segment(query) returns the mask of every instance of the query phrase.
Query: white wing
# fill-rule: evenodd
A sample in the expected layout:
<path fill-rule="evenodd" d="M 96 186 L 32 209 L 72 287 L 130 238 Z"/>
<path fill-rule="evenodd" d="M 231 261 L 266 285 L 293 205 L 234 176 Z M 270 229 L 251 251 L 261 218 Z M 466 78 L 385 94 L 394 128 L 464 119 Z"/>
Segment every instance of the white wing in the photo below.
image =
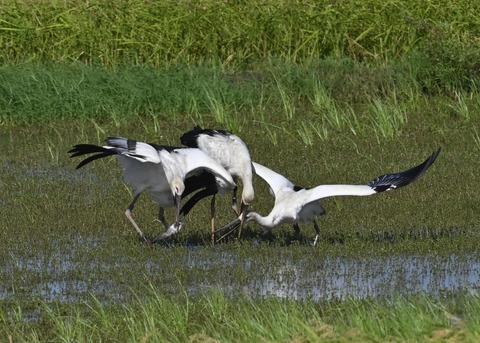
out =
<path fill-rule="evenodd" d="M 309 195 L 305 202 L 307 203 L 329 197 L 338 196 L 366 196 L 371 195 L 377 193 L 374 189 L 367 185 L 340 185 L 321 185 L 313 188 L 307 191 Z"/>
<path fill-rule="evenodd" d="M 419 165 L 402 172 L 391 174 L 385 174 L 369 182 L 368 185 L 320 185 L 308 191 L 309 195 L 306 201 L 307 203 L 328 197 L 337 196 L 366 196 L 378 193 L 397 189 L 407 185 L 413 182 L 423 175 L 436 159 L 441 149 L 439 148 L 422 163 Z"/>
<path fill-rule="evenodd" d="M 278 193 L 281 189 L 286 187 L 293 189 L 295 185 L 289 180 L 282 175 L 256 162 L 252 162 L 254 169 L 255 173 L 263 179 L 269 184 L 272 194 L 276 197 Z"/>
<path fill-rule="evenodd" d="M 233 188 L 236 185 L 231 175 L 220 164 L 211 157 L 204 152 L 197 148 L 180 148 L 174 150 L 173 154 L 177 154 L 176 158 L 181 160 L 185 167 L 185 175 L 192 174 L 201 169 L 207 170 L 211 172 L 215 175 L 217 179 L 221 178 Z"/>

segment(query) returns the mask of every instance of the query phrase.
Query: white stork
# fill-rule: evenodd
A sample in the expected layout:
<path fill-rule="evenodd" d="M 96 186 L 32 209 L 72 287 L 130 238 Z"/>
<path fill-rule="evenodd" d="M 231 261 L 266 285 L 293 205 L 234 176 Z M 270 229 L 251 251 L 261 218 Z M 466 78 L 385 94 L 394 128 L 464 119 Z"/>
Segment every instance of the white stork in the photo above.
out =
<path fill-rule="evenodd" d="M 315 220 L 316 216 L 326 214 L 319 201 L 324 198 L 336 196 L 366 196 L 375 194 L 386 191 L 394 190 L 407 185 L 420 178 L 434 162 L 441 150 L 440 148 L 421 164 L 408 170 L 399 173 L 382 175 L 365 185 L 344 185 L 340 184 L 332 185 L 320 185 L 311 189 L 307 189 L 297 186 L 282 175 L 260 164 L 253 162 L 255 172 L 269 184 L 271 193 L 275 198 L 274 207 L 268 215 L 264 216 L 252 211 L 246 214 L 245 222 L 254 221 L 261 225 L 264 229 L 265 233 L 277 226 L 284 223 L 292 223 L 296 231 L 299 231 L 298 223 L 303 222 L 312 221 L 316 232 L 316 236 L 314 242 L 314 246 L 317 242 L 320 231 L 318 225 Z M 241 218 L 239 218 L 219 230 L 234 229 L 240 224 Z"/>
<path fill-rule="evenodd" d="M 95 153 L 96 154 L 86 158 L 78 164 L 77 169 L 97 159 L 112 155 L 116 155 L 119 162 L 123 168 L 124 179 L 134 188 L 134 196 L 125 213 L 139 235 L 147 241 L 152 243 L 160 241 L 179 231 L 185 225 L 180 220 L 180 202 L 185 190 L 193 187 L 196 182 L 204 177 L 217 184 L 219 188 L 232 189 L 236 186 L 229 173 L 217 162 L 201 150 L 189 148 L 178 148 L 145 143 L 130 139 L 119 137 L 107 137 L 105 146 L 99 146 L 88 144 L 75 145 L 69 152 L 72 157 Z M 136 202 L 143 191 L 147 191 L 153 198 L 159 206 L 159 219 L 165 227 L 166 231 L 150 241 L 145 236 L 132 217 L 132 212 Z M 175 207 L 175 222 L 169 226 L 164 216 L 164 208 Z"/>
<path fill-rule="evenodd" d="M 236 198 L 237 187 L 233 188 L 232 206 L 237 215 L 242 218 L 240 227 L 241 229 L 249 204 L 254 200 L 253 176 L 252 163 L 249 151 L 245 143 L 237 136 L 225 130 L 203 129 L 196 125 L 194 129 L 183 134 L 180 139 L 182 144 L 191 148 L 198 148 L 206 153 L 223 166 L 228 171 L 235 181 L 241 180 L 243 189 L 242 188 L 241 205 L 239 211 Z M 204 189 L 196 194 L 188 201 L 187 201 L 182 209 L 182 213 L 186 213 L 200 200 L 205 197 L 212 195 L 211 206 L 211 215 L 212 245 L 215 240 L 214 236 L 215 228 L 214 220 L 215 212 L 215 194 L 224 192 L 224 190 L 216 189 L 214 184 L 213 186 L 204 185 Z M 242 234 L 240 228 L 239 237 Z"/>

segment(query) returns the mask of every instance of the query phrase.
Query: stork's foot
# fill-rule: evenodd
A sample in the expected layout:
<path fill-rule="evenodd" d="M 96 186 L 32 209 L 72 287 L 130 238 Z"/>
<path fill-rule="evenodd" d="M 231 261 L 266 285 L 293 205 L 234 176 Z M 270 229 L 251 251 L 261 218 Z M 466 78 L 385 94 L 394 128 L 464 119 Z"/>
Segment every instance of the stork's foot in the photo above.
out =
<path fill-rule="evenodd" d="M 164 240 L 165 239 L 174 234 L 175 234 L 181 230 L 185 224 L 184 222 L 178 222 L 174 223 L 163 233 L 159 235 L 150 241 L 150 243 L 157 243 Z"/>

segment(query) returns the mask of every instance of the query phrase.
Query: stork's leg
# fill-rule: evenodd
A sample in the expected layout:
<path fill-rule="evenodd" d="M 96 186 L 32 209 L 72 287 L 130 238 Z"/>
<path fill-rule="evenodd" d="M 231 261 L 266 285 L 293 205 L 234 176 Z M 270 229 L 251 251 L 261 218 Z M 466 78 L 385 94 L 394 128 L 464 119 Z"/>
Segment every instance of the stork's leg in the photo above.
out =
<path fill-rule="evenodd" d="M 215 245 L 215 199 L 216 201 L 215 193 L 212 197 L 210 206 L 211 212 L 211 242 L 212 246 Z"/>
<path fill-rule="evenodd" d="M 237 216 L 241 213 L 238 211 L 237 200 L 237 192 L 238 188 L 236 185 L 233 190 L 232 199 L 232 208 L 236 214 Z"/>
<path fill-rule="evenodd" d="M 135 194 L 131 202 L 125 212 L 125 215 L 129 220 L 132 224 L 139 235 L 147 242 L 148 242 L 148 240 L 143 233 L 139 227 L 134 220 L 132 216 L 132 212 L 134 208 L 136 202 L 141 193 Z"/>
<path fill-rule="evenodd" d="M 315 246 L 318 240 L 320 234 L 320 230 L 318 225 L 316 221 L 315 220 L 314 218 L 313 220 L 312 219 L 316 233 L 315 239 L 313 245 Z"/>
<path fill-rule="evenodd" d="M 167 221 L 166 220 L 164 215 L 165 211 L 163 207 L 159 207 L 159 209 L 158 218 L 163 225 L 165 229 L 168 229 L 169 226 Z"/>

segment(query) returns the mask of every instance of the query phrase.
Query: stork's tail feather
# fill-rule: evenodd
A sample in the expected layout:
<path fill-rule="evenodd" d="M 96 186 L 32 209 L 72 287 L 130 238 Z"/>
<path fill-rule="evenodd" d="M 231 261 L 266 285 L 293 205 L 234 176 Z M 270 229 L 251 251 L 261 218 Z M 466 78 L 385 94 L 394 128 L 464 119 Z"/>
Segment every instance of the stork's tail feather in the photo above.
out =
<path fill-rule="evenodd" d="M 74 146 L 71 150 L 67 152 L 71 154 L 70 158 L 88 154 L 99 153 L 94 155 L 90 156 L 83 160 L 77 165 L 76 170 L 91 162 L 97 159 L 117 154 L 115 151 L 99 146 L 90 144 L 79 144 Z"/>
<path fill-rule="evenodd" d="M 413 182 L 422 176 L 429 168 L 435 161 L 439 154 L 442 148 L 439 148 L 428 158 L 421 164 L 408 170 L 399 173 L 382 175 L 377 178 L 369 183 L 368 185 L 377 192 L 381 192 L 399 188 L 407 185 Z"/>

